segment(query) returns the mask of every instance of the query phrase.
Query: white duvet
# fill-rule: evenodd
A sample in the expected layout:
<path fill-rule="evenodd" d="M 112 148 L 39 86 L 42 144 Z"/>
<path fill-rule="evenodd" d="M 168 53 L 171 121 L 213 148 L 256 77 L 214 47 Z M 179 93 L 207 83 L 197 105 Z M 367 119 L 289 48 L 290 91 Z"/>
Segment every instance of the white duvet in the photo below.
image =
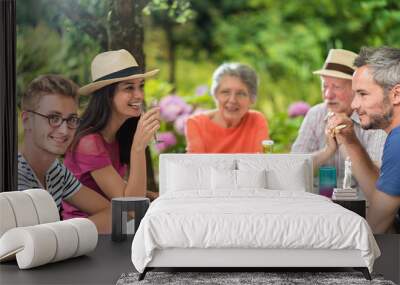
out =
<path fill-rule="evenodd" d="M 141 273 L 152 259 L 154 250 L 168 248 L 254 248 L 327 249 L 359 249 L 368 269 L 372 271 L 374 261 L 380 254 L 379 248 L 365 219 L 354 213 L 345 209 L 322 196 L 304 192 L 288 191 L 273 191 L 262 189 L 247 189 L 249 190 L 209 192 L 187 191 L 167 193 L 153 202 L 141 223 L 132 243 L 132 261 L 136 269 Z"/>

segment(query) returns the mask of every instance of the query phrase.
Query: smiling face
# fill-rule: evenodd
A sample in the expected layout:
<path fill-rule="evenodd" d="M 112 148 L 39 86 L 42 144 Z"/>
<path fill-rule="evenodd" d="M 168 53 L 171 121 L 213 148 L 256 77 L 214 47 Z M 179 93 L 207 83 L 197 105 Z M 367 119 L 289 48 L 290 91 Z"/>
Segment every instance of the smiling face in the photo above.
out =
<path fill-rule="evenodd" d="M 352 90 L 356 94 L 352 103 L 352 107 L 359 115 L 363 129 L 382 129 L 386 130 L 391 124 L 393 115 L 393 107 L 389 98 L 389 94 L 385 94 L 384 90 L 373 80 L 373 75 L 366 65 L 357 69 L 353 77 Z"/>
<path fill-rule="evenodd" d="M 217 103 L 219 114 L 223 120 L 229 126 L 236 126 L 248 111 L 252 102 L 250 94 L 248 89 L 245 83 L 236 76 L 225 75 L 220 81 L 219 85 L 215 92 L 215 96 Z"/>
<path fill-rule="evenodd" d="M 144 79 L 140 78 L 141 79 L 134 79 L 121 82 L 117 84 L 113 98 L 113 111 L 118 117 L 122 117 L 125 119 L 132 117 L 136 117 L 140 116 L 141 112 L 141 107 L 143 102 L 144 96 Z"/>
<path fill-rule="evenodd" d="M 24 111 L 23 114 L 23 122 L 26 135 L 31 136 L 29 141 L 32 145 L 28 146 L 36 152 L 40 152 L 44 155 L 55 155 L 55 156 L 64 154 L 71 143 L 77 129 L 72 129 L 67 126 L 67 122 L 65 121 L 58 127 L 54 127 L 50 126 L 48 119 L 36 114 Z M 33 111 L 47 116 L 53 114 L 59 115 L 64 118 L 77 117 L 77 102 L 72 98 L 67 96 L 54 94 L 49 94 L 41 97 L 37 105 L 38 107 Z"/>
<path fill-rule="evenodd" d="M 338 78 L 327 76 L 322 76 L 322 89 L 324 102 L 326 103 L 329 110 L 336 113 L 346 113 L 347 115 L 351 115 L 352 111 L 351 107 L 351 103 L 353 99 L 353 95 L 351 87 L 351 80 Z"/>

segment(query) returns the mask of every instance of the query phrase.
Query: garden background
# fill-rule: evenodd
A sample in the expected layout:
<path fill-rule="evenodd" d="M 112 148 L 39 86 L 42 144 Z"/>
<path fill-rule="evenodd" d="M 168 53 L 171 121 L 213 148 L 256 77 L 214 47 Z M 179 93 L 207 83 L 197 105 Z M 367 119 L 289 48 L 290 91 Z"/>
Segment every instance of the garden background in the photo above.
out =
<path fill-rule="evenodd" d="M 358 53 L 361 46 L 376 46 L 387 45 L 400 48 L 400 1 L 395 0 L 221 0 L 31 0 L 17 0 L 17 87 L 18 103 L 21 94 L 29 82 L 40 74 L 57 73 L 67 76 L 80 85 L 90 83 L 90 62 L 96 54 L 105 50 L 125 48 L 132 52 L 139 62 L 145 63 L 146 69 L 161 68 L 160 74 L 154 79 L 146 81 L 145 92 L 148 105 L 153 99 L 159 99 L 163 121 L 159 135 L 166 143 L 153 146 L 151 152 L 154 168 L 158 166 L 158 153 L 163 152 L 185 152 L 185 142 L 183 134 L 185 121 L 190 114 L 215 107 L 209 92 L 212 72 L 222 62 L 233 61 L 246 63 L 254 67 L 260 78 L 258 100 L 253 108 L 262 112 L 268 120 L 271 138 L 275 141 L 274 152 L 288 152 L 308 107 L 322 101 L 319 78 L 311 73 L 321 67 L 330 48 L 344 48 Z M 81 111 L 85 106 L 88 98 L 81 98 Z M 21 141 L 22 128 L 19 122 L 19 141 Z"/>

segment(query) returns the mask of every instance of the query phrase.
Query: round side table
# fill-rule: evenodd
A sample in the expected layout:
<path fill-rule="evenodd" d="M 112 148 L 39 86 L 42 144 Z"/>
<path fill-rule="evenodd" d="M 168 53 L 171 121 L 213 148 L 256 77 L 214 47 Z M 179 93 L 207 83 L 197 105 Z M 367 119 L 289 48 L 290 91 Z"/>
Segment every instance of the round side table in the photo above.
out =
<path fill-rule="evenodd" d="M 111 234 L 112 241 L 121 241 L 126 240 L 127 236 L 127 223 L 128 211 L 134 211 L 135 215 L 134 219 L 135 225 L 135 234 L 140 223 L 146 212 L 149 206 L 150 202 L 149 198 L 139 197 L 120 197 L 118 198 L 113 198 L 112 201 L 112 236 Z"/>

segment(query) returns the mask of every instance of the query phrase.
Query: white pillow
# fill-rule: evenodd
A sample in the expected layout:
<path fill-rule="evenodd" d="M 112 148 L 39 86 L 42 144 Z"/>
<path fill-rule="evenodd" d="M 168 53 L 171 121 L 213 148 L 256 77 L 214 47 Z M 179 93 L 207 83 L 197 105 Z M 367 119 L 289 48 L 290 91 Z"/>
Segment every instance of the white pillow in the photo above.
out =
<path fill-rule="evenodd" d="M 181 191 L 197 189 L 210 189 L 210 167 L 204 167 L 181 165 L 183 164 L 170 163 L 168 169 L 167 185 L 168 191 Z"/>
<path fill-rule="evenodd" d="M 301 191 L 307 191 L 308 179 L 307 181 L 306 161 L 302 159 L 300 160 L 295 157 L 284 158 L 277 156 L 278 157 L 260 158 L 248 160 L 244 159 L 238 159 L 238 170 L 255 170 L 266 169 L 266 175 L 267 187 L 265 188 L 276 190 Z"/>
<path fill-rule="evenodd" d="M 212 168 L 211 173 L 211 188 L 214 190 L 222 189 L 229 190 L 237 190 L 243 188 L 267 188 L 267 183 L 266 170 L 232 170 L 220 169 Z"/>
<path fill-rule="evenodd" d="M 220 169 L 212 168 L 211 171 L 211 188 L 214 190 L 222 189 L 229 190 L 236 190 L 237 186 L 236 179 L 236 170 L 224 169 Z"/>
<path fill-rule="evenodd" d="M 239 189 L 242 188 L 267 188 L 267 172 L 264 168 L 263 170 L 236 170 L 236 176 L 237 186 Z"/>
<path fill-rule="evenodd" d="M 220 169 L 234 169 L 235 165 L 235 161 L 227 161 L 223 160 L 215 161 L 213 164 L 207 163 L 207 160 L 202 161 L 198 161 L 187 159 L 185 160 L 169 161 L 166 167 L 167 173 L 166 181 L 167 191 L 174 191 L 197 190 L 211 190 L 212 187 L 211 182 L 211 168 Z"/>
<path fill-rule="evenodd" d="M 291 169 L 286 172 L 281 170 L 275 169 L 271 169 L 267 171 L 267 175 L 268 187 L 270 189 L 277 190 L 298 191 L 302 191 L 307 192 L 306 185 L 306 181 L 305 172 L 302 166 L 297 168 L 295 164 Z"/>

